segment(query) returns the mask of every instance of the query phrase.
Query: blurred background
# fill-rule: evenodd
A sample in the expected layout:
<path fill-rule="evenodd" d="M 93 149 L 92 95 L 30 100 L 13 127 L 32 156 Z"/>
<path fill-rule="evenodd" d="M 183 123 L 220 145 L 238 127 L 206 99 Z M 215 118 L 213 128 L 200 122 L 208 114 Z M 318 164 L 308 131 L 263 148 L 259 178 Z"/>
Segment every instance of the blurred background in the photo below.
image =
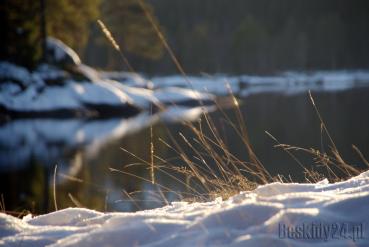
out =
<path fill-rule="evenodd" d="M 174 145 L 173 140 L 177 141 L 193 162 L 199 162 L 197 155 L 180 137 L 180 132 L 190 140 L 196 136 L 178 119 L 172 119 L 177 114 L 197 124 L 205 121 L 195 100 L 187 90 L 194 89 L 218 99 L 230 93 L 224 83 L 228 82 L 240 103 L 240 109 L 246 121 L 251 141 L 256 154 L 272 175 L 280 174 L 293 181 L 306 181 L 301 168 L 285 151 L 272 147 L 276 144 L 264 131 L 272 133 L 280 142 L 307 148 L 313 147 L 325 152 L 331 149 L 326 135 L 322 134 L 320 122 L 306 93 L 310 90 L 338 148 L 347 162 L 363 169 L 367 166 L 351 146 L 355 144 L 365 157 L 369 155 L 369 0 L 363 0 L 256 0 L 148 0 L 144 1 L 132 0 L 43 0 L 37 1 L 3 0 L 0 6 L 0 177 L 1 208 L 18 215 L 22 210 L 37 214 L 53 211 L 53 186 L 55 181 L 58 207 L 81 206 L 104 211 L 133 211 L 166 205 L 158 186 L 150 183 L 150 171 L 146 165 L 126 166 L 150 161 L 150 146 L 152 141 L 155 147 L 155 163 L 165 166 L 165 160 L 179 167 L 187 165 L 178 158 L 178 153 L 159 140 Z M 244 144 L 231 127 L 224 113 L 236 124 L 237 120 L 235 109 L 221 109 L 209 108 L 209 115 L 231 153 L 241 160 L 249 160 Z M 155 180 L 173 191 L 163 191 L 168 201 L 181 200 L 183 193 L 189 192 L 186 186 L 158 171 Z M 179 102 L 177 96 L 184 97 L 185 107 L 167 112 L 152 112 L 151 95 L 159 96 L 168 102 Z M 158 26 L 192 82 L 191 88 L 179 72 L 154 28 L 153 24 Z M 136 74 L 126 73 L 129 69 L 97 24 L 98 19 L 102 20 L 110 30 Z M 47 64 L 43 51 L 46 37 L 53 37 L 54 60 L 60 52 L 70 60 Z M 324 174 L 311 155 L 297 152 L 296 157 L 306 166 Z M 125 174 L 111 172 L 110 167 L 122 170 Z M 211 136 L 212 130 L 204 126 L 203 132 Z M 123 99 L 126 93 L 133 100 L 127 103 Z M 92 115 L 79 111 L 93 108 Z M 188 178 L 175 174 L 182 182 Z M 120 149 L 131 151 L 137 158 Z M 131 173 L 144 179 L 139 179 L 126 173 Z M 152 23 L 148 20 L 147 15 L 153 18 Z"/>
<path fill-rule="evenodd" d="M 174 51 L 188 73 L 243 73 L 262 74 L 290 70 L 323 70 L 369 68 L 369 2 L 364 0 L 350 1 L 343 0 L 307 1 L 284 0 L 280 1 L 264 0 L 257 1 L 247 0 L 191 0 L 183 1 L 161 0 L 149 0 L 144 3 L 160 26 Z M 106 70 L 125 70 L 117 53 L 102 34 L 96 22 L 96 18 L 101 18 L 111 31 L 136 71 L 157 75 L 176 73 L 176 69 L 163 47 L 154 30 L 136 0 L 114 1 L 110 0 L 72 1 L 45 0 L 46 8 L 47 34 L 60 39 L 75 50 L 86 64 Z M 2 26 L 0 51 L 1 59 L 8 59 L 32 67 L 40 57 L 39 32 L 40 19 L 38 14 L 40 7 L 40 1 L 32 1 L 6 0 L 0 8 Z"/>

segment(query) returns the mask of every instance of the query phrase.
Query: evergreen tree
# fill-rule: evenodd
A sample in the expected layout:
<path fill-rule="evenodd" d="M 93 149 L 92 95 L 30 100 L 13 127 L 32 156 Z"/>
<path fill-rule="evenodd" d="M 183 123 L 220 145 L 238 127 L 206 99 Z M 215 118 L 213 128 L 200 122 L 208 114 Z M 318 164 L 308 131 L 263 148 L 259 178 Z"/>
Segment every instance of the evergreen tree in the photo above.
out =
<path fill-rule="evenodd" d="M 8 0 L 3 0 L 0 6 L 1 37 L 0 40 L 0 60 L 4 60 L 26 66 L 27 67 L 32 68 L 40 58 L 41 54 L 39 20 L 37 13 L 39 12 L 39 6 L 38 1 Z"/>
<path fill-rule="evenodd" d="M 47 0 L 46 8 L 47 30 L 48 35 L 58 38 L 68 45 L 80 52 L 85 47 L 89 34 L 90 26 L 99 16 L 99 12 L 100 0 Z"/>
<path fill-rule="evenodd" d="M 15 63 L 29 68 L 33 68 L 41 58 L 40 15 L 40 1 L 36 0 L 32 1 L 16 0 L 4 0 L 0 6 L 1 35 L 0 44 L 0 59 Z M 80 0 L 76 1 L 70 0 L 46 0 L 46 14 L 47 34 L 60 39 L 67 44 L 77 49 L 82 49 L 87 40 L 88 36 L 89 24 L 96 19 L 98 14 L 99 0 Z"/>

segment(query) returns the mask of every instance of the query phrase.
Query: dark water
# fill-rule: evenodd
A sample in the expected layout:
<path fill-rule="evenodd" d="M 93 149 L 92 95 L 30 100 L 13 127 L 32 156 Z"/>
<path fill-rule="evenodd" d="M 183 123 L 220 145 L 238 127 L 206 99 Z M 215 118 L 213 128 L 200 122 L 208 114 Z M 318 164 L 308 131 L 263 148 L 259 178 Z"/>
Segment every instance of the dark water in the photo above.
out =
<path fill-rule="evenodd" d="M 135 175 L 150 180 L 150 170 L 147 165 L 136 165 L 124 167 L 129 164 L 142 162 L 120 148 L 126 149 L 143 160 L 150 161 L 150 123 L 155 123 L 152 129 L 155 154 L 179 166 L 184 163 L 175 158 L 179 155 L 161 142 L 159 138 L 171 144 L 171 136 L 175 138 L 186 153 L 191 157 L 196 155 L 179 137 L 180 132 L 190 140 L 194 134 L 182 124 L 151 121 L 144 115 L 129 120 L 119 119 L 92 122 L 52 120 L 32 120 L 12 122 L 2 125 L 0 133 L 0 175 L 1 193 L 7 210 L 15 211 L 28 210 L 35 213 L 40 213 L 53 210 L 53 180 L 55 164 L 57 164 L 56 183 L 56 200 L 59 208 L 79 205 L 103 211 L 130 211 L 160 206 L 164 204 L 162 197 L 149 191 L 156 190 L 157 186 L 138 178 L 117 172 L 113 172 L 108 168 L 115 168 Z M 329 149 L 327 138 L 321 136 L 319 120 L 306 93 L 287 95 L 269 93 L 249 96 L 242 99 L 241 110 L 247 123 L 250 139 L 258 156 L 268 170 L 274 175 L 278 174 L 289 175 L 296 181 L 302 181 L 304 177 L 300 167 L 285 151 L 272 147 L 275 143 L 264 131 L 272 133 L 280 142 L 303 147 L 315 147 Z M 369 156 L 369 88 L 360 88 L 337 92 L 314 93 L 315 101 L 335 142 L 343 157 L 349 162 L 364 167 L 359 157 L 350 146 L 354 143 L 364 155 Z M 210 114 L 220 134 L 232 153 L 242 160 L 248 159 L 243 143 L 225 120 L 223 113 L 217 111 Z M 161 173 L 155 173 L 157 183 L 176 191 L 187 191 L 180 184 Z M 297 152 L 297 156 L 305 166 L 313 166 L 314 162 L 309 155 Z M 168 200 L 179 200 L 178 196 L 172 192 L 162 192 Z M 235 109 L 226 109 L 226 113 L 232 121 L 236 122 Z M 130 193 L 135 200 L 134 204 L 125 192 Z M 210 132 L 204 127 L 204 133 Z M 160 159 L 154 159 L 159 165 Z"/>

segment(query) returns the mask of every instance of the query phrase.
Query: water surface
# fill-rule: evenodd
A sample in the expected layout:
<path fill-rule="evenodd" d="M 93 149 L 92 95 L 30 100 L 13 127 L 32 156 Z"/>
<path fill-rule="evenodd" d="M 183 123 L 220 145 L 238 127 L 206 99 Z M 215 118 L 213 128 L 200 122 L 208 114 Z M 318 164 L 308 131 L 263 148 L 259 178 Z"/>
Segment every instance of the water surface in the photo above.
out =
<path fill-rule="evenodd" d="M 56 188 L 57 201 L 59 208 L 78 205 L 104 211 L 130 211 L 156 207 L 165 204 L 165 200 L 158 194 L 149 192 L 159 188 L 144 179 L 150 180 L 150 170 L 147 165 L 141 165 L 142 160 L 150 161 L 151 124 L 155 155 L 178 166 L 185 165 L 179 160 L 176 152 L 164 144 L 160 139 L 172 145 L 171 137 L 177 140 L 184 152 L 195 159 L 196 154 L 180 139 L 179 132 L 191 140 L 194 136 L 190 129 L 180 123 L 171 121 L 162 121 L 145 114 L 128 119 L 113 119 L 97 121 L 69 120 L 17 120 L 2 125 L 0 132 L 0 173 L 1 193 L 4 199 L 6 209 L 14 211 L 29 210 L 35 213 L 41 213 L 54 209 L 52 192 L 54 170 L 57 163 Z M 320 123 L 306 92 L 291 95 L 272 93 L 259 93 L 242 97 L 240 108 L 246 122 L 251 142 L 259 158 L 272 175 L 281 174 L 296 181 L 303 181 L 304 176 L 299 165 L 283 150 L 273 147 L 277 143 L 264 133 L 269 132 L 281 142 L 301 147 L 314 147 L 323 151 L 329 149 L 329 142 L 325 135 L 321 134 Z M 364 155 L 369 155 L 369 87 L 360 87 L 341 91 L 321 92 L 313 92 L 315 101 L 336 144 L 342 155 L 348 162 L 363 167 L 363 163 L 352 149 L 352 144 L 356 145 Z M 228 124 L 222 111 L 214 111 L 210 116 L 230 151 L 242 160 L 248 160 L 246 149 L 241 140 Z M 155 175 L 156 182 L 178 192 L 189 192 L 182 185 L 158 171 Z M 311 156 L 300 152 L 295 154 L 306 167 L 316 166 Z M 225 113 L 233 122 L 237 123 L 235 109 L 225 109 Z M 168 201 L 181 199 L 175 194 L 163 192 Z M 118 172 L 111 172 L 110 167 L 144 178 L 140 179 Z M 131 193 L 136 202 L 131 201 L 126 193 Z M 205 134 L 212 135 L 203 124 Z M 160 163 L 160 159 L 155 159 L 156 164 Z"/>

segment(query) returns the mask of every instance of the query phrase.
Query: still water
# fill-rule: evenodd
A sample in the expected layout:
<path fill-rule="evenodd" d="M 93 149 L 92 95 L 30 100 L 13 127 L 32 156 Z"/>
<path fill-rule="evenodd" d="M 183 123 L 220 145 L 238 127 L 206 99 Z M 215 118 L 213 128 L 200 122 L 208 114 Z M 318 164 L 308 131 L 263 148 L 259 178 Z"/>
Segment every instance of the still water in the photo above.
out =
<path fill-rule="evenodd" d="M 163 143 L 173 144 L 171 137 L 176 140 L 189 157 L 197 156 L 183 141 L 178 134 L 182 133 L 189 141 L 194 136 L 190 129 L 179 122 L 164 121 L 142 114 L 129 119 L 114 119 L 95 121 L 69 120 L 19 120 L 2 124 L 0 131 L 0 174 L 1 194 L 7 211 L 15 211 L 28 210 L 36 214 L 54 210 L 53 195 L 54 174 L 55 180 L 56 201 L 59 209 L 76 205 L 104 211 L 133 211 L 161 206 L 166 203 L 161 194 L 149 192 L 159 189 L 157 185 L 150 183 L 150 168 L 141 161 L 150 161 L 150 141 L 152 135 L 155 155 L 178 166 L 185 165 L 178 158 L 178 153 Z M 260 93 L 242 98 L 240 108 L 246 122 L 251 142 L 258 157 L 272 175 L 281 174 L 296 181 L 303 181 L 304 176 L 298 164 L 284 151 L 274 147 L 275 143 L 264 131 L 269 132 L 281 142 L 301 147 L 311 147 L 328 150 L 329 144 L 326 137 L 321 135 L 319 120 L 306 92 L 293 95 L 286 95 L 279 93 Z M 361 87 L 343 91 L 329 92 L 314 92 L 315 101 L 336 144 L 342 155 L 348 162 L 363 167 L 363 163 L 352 148 L 352 144 L 356 145 L 364 155 L 369 156 L 369 88 Z M 236 124 L 235 109 L 230 108 L 223 111 L 213 111 L 210 116 L 223 139 L 232 153 L 242 160 L 248 160 L 245 146 L 225 119 L 224 113 Z M 186 191 L 184 186 L 162 173 L 156 172 L 155 177 L 157 183 L 178 192 Z M 316 166 L 311 156 L 301 153 L 295 154 L 306 167 Z M 180 199 L 175 192 L 162 192 L 168 201 Z M 113 172 L 110 167 L 126 172 L 125 173 Z M 159 164 L 161 159 L 155 158 L 155 163 Z M 205 126 L 204 133 L 210 133 Z"/>

